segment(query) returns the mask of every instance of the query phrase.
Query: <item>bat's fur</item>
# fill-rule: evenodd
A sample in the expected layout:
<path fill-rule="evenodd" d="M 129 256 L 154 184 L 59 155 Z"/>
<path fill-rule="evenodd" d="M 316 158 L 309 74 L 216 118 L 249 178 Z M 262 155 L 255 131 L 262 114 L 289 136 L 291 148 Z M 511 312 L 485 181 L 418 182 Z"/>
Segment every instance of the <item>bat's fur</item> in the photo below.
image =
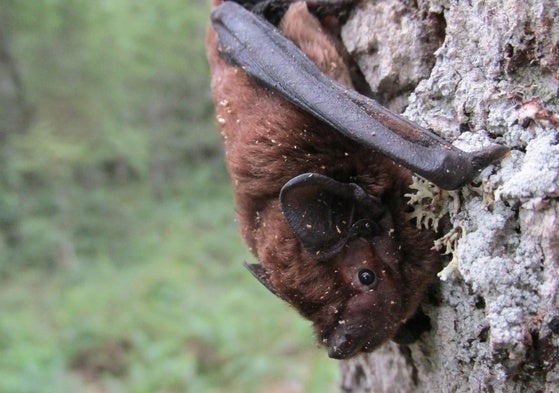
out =
<path fill-rule="evenodd" d="M 223 60 L 216 49 L 216 32 L 210 26 L 206 41 L 212 76 L 212 83 L 217 123 L 224 141 L 227 166 L 231 176 L 237 209 L 237 217 L 242 236 L 267 273 L 270 286 L 305 317 L 312 321 L 319 340 L 331 349 L 343 341 L 350 347 L 347 351 L 333 352 L 333 357 L 349 357 L 361 351 L 369 351 L 394 336 L 398 329 L 415 311 L 439 266 L 437 256 L 432 250 L 432 237 L 428 232 L 420 231 L 406 219 L 406 200 L 404 196 L 411 181 L 410 173 L 384 156 L 358 144 L 291 104 L 273 91 L 258 84 L 237 67 Z M 380 259 L 366 239 L 359 238 L 349 241 L 342 251 L 327 261 L 317 262 L 303 247 L 282 213 L 278 197 L 281 188 L 290 179 L 304 172 L 322 173 L 340 182 L 351 182 L 360 186 L 371 196 L 378 197 L 390 212 L 394 223 L 395 259 L 388 263 Z M 327 74 L 347 86 L 351 86 L 350 73 L 338 38 L 330 33 L 308 10 L 305 2 L 292 3 L 277 27 Z M 364 267 L 374 270 L 379 279 L 374 289 L 363 287 L 357 278 L 357 272 Z"/>

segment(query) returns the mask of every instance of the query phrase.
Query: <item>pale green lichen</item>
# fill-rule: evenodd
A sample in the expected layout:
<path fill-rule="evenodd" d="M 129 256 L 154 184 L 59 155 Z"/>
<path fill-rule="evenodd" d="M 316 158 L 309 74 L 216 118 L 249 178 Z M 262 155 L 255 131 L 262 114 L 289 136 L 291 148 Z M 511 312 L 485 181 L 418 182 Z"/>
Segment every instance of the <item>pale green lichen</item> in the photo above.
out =
<path fill-rule="evenodd" d="M 452 201 L 453 213 L 457 212 L 459 205 L 459 196 L 457 191 L 447 191 L 443 190 L 426 180 L 414 175 L 413 182 L 409 187 L 416 192 L 404 194 L 409 199 L 408 204 L 413 207 L 413 211 L 409 213 L 409 220 L 415 220 L 417 228 L 431 229 L 437 232 L 440 220 L 450 212 L 450 206 Z"/>
<path fill-rule="evenodd" d="M 410 188 L 415 191 L 405 195 L 409 199 L 408 204 L 413 207 L 413 211 L 409 213 L 409 219 L 414 220 L 418 228 L 430 229 L 436 232 L 439 228 L 439 221 L 446 215 L 456 216 L 460 207 L 460 199 L 470 197 L 473 194 L 481 195 L 486 205 L 494 203 L 493 190 L 489 183 L 484 180 L 479 187 L 469 186 L 456 191 L 447 191 L 443 190 L 426 180 L 414 175 Z M 438 275 L 441 280 L 445 281 L 452 277 L 456 277 L 460 275 L 458 268 L 458 242 L 465 233 L 464 227 L 458 221 L 454 221 L 452 229 L 434 242 L 434 248 L 439 251 L 444 255 L 451 255 L 452 257 L 450 261 L 444 269 L 440 271 Z"/>
<path fill-rule="evenodd" d="M 452 277 L 460 276 L 458 260 L 458 256 L 457 247 L 459 239 L 465 234 L 464 228 L 459 224 L 455 222 L 455 226 L 450 231 L 440 238 L 434 241 L 436 250 L 441 251 L 444 249 L 443 255 L 452 255 L 451 261 L 438 273 L 438 277 L 443 281 L 445 281 Z"/>
<path fill-rule="evenodd" d="M 408 204 L 413 207 L 413 211 L 409 213 L 408 218 L 415 221 L 417 228 L 423 228 L 437 231 L 439 227 L 439 221 L 446 215 L 456 216 L 460 207 L 461 198 L 466 198 L 476 194 L 482 197 L 485 205 L 490 206 L 495 202 L 493 185 L 484 179 L 479 187 L 471 185 L 456 191 L 445 191 L 424 179 L 414 176 L 410 187 L 414 192 L 404 195 L 409 199 Z M 441 237 L 434 241 L 434 248 L 444 255 L 452 255 L 451 261 L 438 275 L 443 282 L 451 277 L 459 276 L 457 247 L 460 238 L 464 236 L 465 230 L 459 221 L 454 221 L 453 228 Z"/>

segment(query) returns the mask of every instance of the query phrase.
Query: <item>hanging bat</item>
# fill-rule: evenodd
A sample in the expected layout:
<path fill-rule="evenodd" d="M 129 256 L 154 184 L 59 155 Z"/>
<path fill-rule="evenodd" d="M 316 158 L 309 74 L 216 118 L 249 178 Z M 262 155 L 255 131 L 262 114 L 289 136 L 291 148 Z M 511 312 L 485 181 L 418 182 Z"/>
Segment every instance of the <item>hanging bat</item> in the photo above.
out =
<path fill-rule="evenodd" d="M 427 288 L 434 280 L 439 267 L 439 257 L 432 249 L 432 233 L 419 230 L 406 217 L 406 198 L 413 171 L 444 189 L 456 189 L 469 182 L 486 166 L 504 155 L 508 150 L 496 144 L 476 153 L 466 153 L 425 129 L 388 110 L 355 90 L 351 62 L 336 33 L 336 17 L 352 4 L 346 0 L 309 3 L 273 0 L 236 2 L 215 0 L 206 42 L 212 77 L 212 85 L 217 123 L 225 146 L 226 162 L 232 181 L 241 235 L 260 263 L 246 265 L 253 275 L 274 294 L 286 301 L 312 322 L 318 339 L 327 349 L 330 357 L 342 359 L 374 349 L 387 340 L 402 337 Z"/>

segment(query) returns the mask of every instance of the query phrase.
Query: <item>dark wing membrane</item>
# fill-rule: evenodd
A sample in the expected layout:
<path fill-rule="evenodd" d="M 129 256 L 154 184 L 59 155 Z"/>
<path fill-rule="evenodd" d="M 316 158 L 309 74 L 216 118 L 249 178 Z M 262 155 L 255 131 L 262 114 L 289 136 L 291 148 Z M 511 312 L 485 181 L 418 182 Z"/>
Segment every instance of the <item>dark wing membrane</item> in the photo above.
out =
<path fill-rule="evenodd" d="M 273 25 L 235 3 L 228 1 L 215 8 L 212 13 L 212 23 L 218 34 L 218 45 L 221 55 L 229 61 L 242 67 L 245 72 L 273 90 L 277 91 L 294 104 L 315 116 L 350 138 L 384 154 L 442 188 L 456 189 L 471 181 L 483 167 L 502 157 L 509 150 L 499 145 L 493 145 L 479 152 L 470 154 L 458 149 L 434 134 L 387 110 L 373 100 L 345 87 L 322 73 L 312 61 L 294 44 L 280 33 Z"/>

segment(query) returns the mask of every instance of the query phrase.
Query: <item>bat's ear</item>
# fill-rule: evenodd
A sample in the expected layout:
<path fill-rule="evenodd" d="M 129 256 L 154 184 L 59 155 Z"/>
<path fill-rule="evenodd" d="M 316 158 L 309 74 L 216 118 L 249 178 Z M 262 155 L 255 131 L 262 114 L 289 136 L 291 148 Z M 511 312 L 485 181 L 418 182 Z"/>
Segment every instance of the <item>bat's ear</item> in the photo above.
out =
<path fill-rule="evenodd" d="M 280 203 L 284 216 L 304 248 L 318 261 L 324 261 L 337 254 L 346 243 L 352 232 L 354 222 L 360 217 L 365 210 L 368 217 L 382 216 L 384 209 L 378 200 L 372 198 L 360 187 L 353 183 L 343 183 L 326 176 L 314 173 L 306 173 L 295 177 L 286 183 L 282 188 L 280 195 Z"/>
<path fill-rule="evenodd" d="M 275 295 L 283 299 L 283 298 L 272 284 L 270 281 L 270 275 L 268 271 L 259 263 L 253 264 L 245 262 L 244 261 L 244 265 L 255 278 L 271 292 Z"/>

